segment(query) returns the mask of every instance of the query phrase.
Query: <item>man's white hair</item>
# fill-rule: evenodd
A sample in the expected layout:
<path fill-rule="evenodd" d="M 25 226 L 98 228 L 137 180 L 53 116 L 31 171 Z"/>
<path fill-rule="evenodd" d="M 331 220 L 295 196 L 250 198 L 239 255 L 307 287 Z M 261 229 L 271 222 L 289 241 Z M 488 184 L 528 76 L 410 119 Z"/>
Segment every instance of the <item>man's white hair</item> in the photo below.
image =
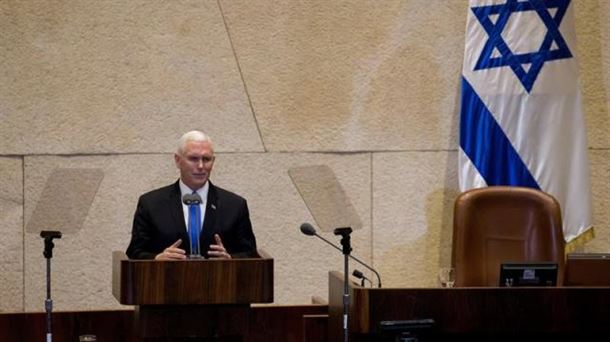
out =
<path fill-rule="evenodd" d="M 210 137 L 201 131 L 194 130 L 186 133 L 182 135 L 183 136 L 179 139 L 178 144 L 177 153 L 180 154 L 185 150 L 186 146 L 189 141 L 206 141 L 212 144 L 212 141 Z"/>

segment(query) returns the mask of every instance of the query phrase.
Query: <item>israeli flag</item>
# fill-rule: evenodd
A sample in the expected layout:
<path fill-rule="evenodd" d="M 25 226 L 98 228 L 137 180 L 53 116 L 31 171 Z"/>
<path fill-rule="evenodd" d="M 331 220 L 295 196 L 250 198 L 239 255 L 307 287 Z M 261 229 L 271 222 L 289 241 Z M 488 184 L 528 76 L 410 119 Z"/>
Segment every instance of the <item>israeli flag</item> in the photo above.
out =
<path fill-rule="evenodd" d="M 459 165 L 460 190 L 496 185 L 524 186 L 539 189 L 554 196 L 560 202 L 566 242 L 571 241 L 592 227 L 591 202 L 586 134 L 578 76 L 578 64 L 574 55 L 576 47 L 573 12 L 569 0 L 470 0 L 465 41 L 461 102 Z"/>

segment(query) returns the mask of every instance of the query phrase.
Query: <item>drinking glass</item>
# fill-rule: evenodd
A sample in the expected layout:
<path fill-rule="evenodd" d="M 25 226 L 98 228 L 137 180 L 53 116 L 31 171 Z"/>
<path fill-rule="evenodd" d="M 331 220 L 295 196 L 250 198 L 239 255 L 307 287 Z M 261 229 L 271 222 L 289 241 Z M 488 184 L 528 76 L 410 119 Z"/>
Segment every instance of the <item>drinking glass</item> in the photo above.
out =
<path fill-rule="evenodd" d="M 450 288 L 454 287 L 455 281 L 455 272 L 454 268 L 450 267 L 444 267 L 439 270 L 438 280 L 439 279 L 440 286 L 444 288 Z"/>

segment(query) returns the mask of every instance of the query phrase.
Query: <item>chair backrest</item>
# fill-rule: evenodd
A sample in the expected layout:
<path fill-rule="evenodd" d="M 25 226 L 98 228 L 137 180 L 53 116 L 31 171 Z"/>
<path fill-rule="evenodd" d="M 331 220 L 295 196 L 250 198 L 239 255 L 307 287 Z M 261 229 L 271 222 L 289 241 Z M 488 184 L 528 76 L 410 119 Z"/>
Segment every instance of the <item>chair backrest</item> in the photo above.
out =
<path fill-rule="evenodd" d="M 459 195 L 455 201 L 452 261 L 455 271 L 455 286 L 498 286 L 500 264 L 504 262 L 556 262 L 559 269 L 557 283 L 561 284 L 563 280 L 564 260 L 564 243 L 561 215 L 559 203 L 550 195 L 535 189 L 518 187 L 495 186 L 470 190 Z"/>

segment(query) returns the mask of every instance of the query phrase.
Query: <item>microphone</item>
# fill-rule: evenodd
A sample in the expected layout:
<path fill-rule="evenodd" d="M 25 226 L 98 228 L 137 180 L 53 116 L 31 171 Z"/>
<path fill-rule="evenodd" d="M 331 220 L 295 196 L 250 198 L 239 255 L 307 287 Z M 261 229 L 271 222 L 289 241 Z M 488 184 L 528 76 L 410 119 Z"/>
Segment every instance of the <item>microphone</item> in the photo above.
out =
<path fill-rule="evenodd" d="M 307 223 L 303 223 L 300 227 L 301 232 L 305 234 L 305 235 L 312 236 L 316 235 L 316 233 L 315 229 L 311 224 Z"/>
<path fill-rule="evenodd" d="M 369 282 L 371 285 L 372 287 L 372 281 L 365 276 L 362 272 L 356 269 L 352 272 L 352 274 L 353 276 L 359 279 L 361 279 L 361 286 L 364 287 L 364 284 L 365 280 Z"/>
<path fill-rule="evenodd" d="M 195 204 L 200 204 L 202 201 L 201 197 L 196 193 L 192 193 L 194 194 L 186 194 L 184 195 L 182 200 L 184 204 L 188 205 Z"/>
<path fill-rule="evenodd" d="M 48 238 L 52 239 L 55 238 L 59 239 L 62 237 L 62 233 L 59 231 L 41 231 L 40 234 L 41 237 L 46 239 Z"/>
<path fill-rule="evenodd" d="M 315 236 L 319 238 L 339 251 L 343 252 L 343 250 L 339 247 L 323 237 L 317 234 L 315 228 L 311 224 L 307 223 L 303 223 L 300 227 L 301 232 L 306 235 L 311 236 Z M 379 273 L 374 269 L 368 265 L 357 258 L 350 254 L 349 253 L 349 257 L 371 271 L 376 275 L 378 282 L 378 287 L 381 288 L 381 281 Z"/>
<path fill-rule="evenodd" d="M 59 239 L 62 237 L 62 233 L 59 231 L 42 231 L 41 230 L 40 235 L 43 239 L 44 237 L 45 247 L 43 254 L 47 260 L 48 259 L 52 258 L 52 251 L 54 246 L 53 239 Z"/>

